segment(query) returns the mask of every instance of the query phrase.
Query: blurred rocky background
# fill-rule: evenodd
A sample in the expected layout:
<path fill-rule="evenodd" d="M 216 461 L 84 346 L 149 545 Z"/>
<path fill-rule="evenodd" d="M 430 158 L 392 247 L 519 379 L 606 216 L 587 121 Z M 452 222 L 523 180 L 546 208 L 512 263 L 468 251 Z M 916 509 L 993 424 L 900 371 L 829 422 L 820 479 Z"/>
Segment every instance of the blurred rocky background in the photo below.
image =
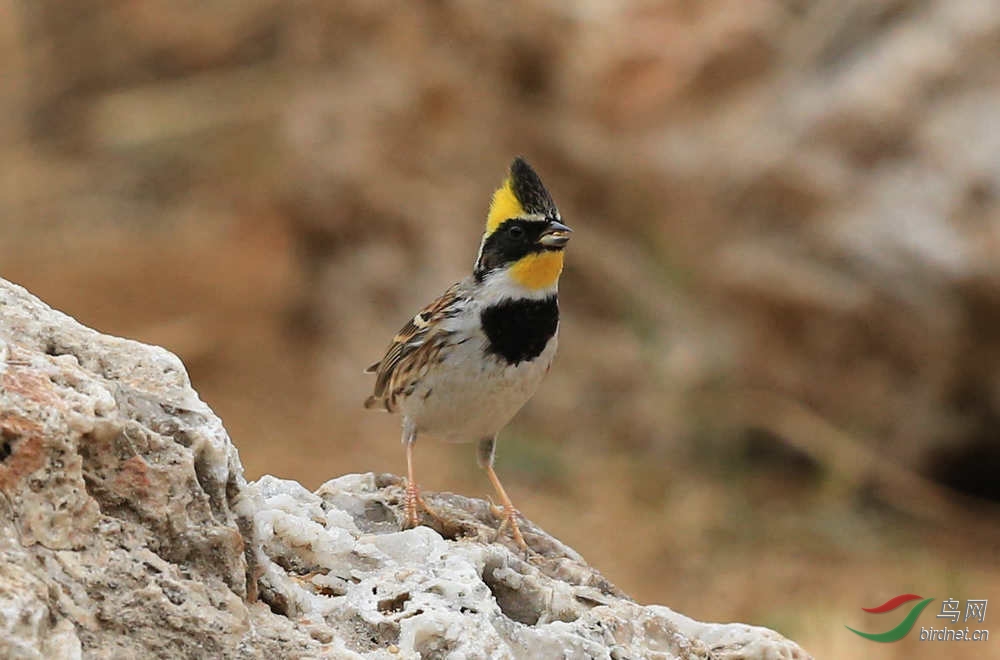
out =
<path fill-rule="evenodd" d="M 471 269 L 490 195 L 513 155 L 522 154 L 539 170 L 575 232 L 563 281 L 561 353 L 544 387 L 500 439 L 498 469 L 524 514 L 572 546 L 639 601 L 659 601 L 702 620 L 741 620 L 775 628 L 823 657 L 932 658 L 942 649 L 910 638 L 888 649 L 853 636 L 842 626 L 878 631 L 892 626 L 860 611 L 906 591 L 939 599 L 985 599 L 1000 589 L 1000 66 L 1000 5 L 990 0 L 869 0 L 525 2 L 232 1 L 0 0 L 0 273 L 94 328 L 168 347 L 183 358 L 202 397 L 223 417 L 252 479 L 270 472 L 312 487 L 345 472 L 404 470 L 397 419 L 360 408 L 372 382 L 361 373 L 413 312 Z M 491 492 L 469 446 L 427 441 L 415 454 L 423 487 L 483 496 Z M 956 644 L 948 657 L 982 657 L 984 647 Z"/>

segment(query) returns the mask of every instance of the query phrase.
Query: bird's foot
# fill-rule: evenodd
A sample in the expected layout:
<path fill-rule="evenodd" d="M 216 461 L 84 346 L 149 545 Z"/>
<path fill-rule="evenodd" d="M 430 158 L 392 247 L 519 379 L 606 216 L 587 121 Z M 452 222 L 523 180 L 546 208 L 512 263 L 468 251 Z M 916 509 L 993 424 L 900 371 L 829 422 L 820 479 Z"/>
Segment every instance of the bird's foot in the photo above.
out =
<path fill-rule="evenodd" d="M 418 526 L 422 524 L 421 517 L 419 511 L 422 510 L 439 523 L 443 524 L 444 520 L 435 510 L 428 505 L 421 495 L 419 487 L 416 483 L 408 481 L 405 488 L 404 504 L 405 508 L 405 516 L 403 529 L 410 529 Z"/>
<path fill-rule="evenodd" d="M 500 538 L 503 533 L 505 528 L 509 526 L 514 541 L 522 549 L 526 559 L 530 550 L 521 532 L 516 518 L 521 514 L 514 506 L 497 506 L 491 502 L 491 511 L 495 517 L 501 519 L 501 522 L 497 529 L 496 540 Z"/>

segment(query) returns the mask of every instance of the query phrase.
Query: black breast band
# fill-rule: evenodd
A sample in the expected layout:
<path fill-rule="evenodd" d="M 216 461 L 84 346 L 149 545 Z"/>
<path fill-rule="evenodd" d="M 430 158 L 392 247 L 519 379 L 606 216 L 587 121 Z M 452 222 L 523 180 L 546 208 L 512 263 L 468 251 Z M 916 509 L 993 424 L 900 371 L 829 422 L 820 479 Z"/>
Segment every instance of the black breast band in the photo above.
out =
<path fill-rule="evenodd" d="M 489 340 L 486 352 L 497 356 L 512 364 L 533 360 L 543 351 L 550 338 L 557 332 L 559 314 L 557 297 L 553 295 L 544 299 L 538 300 L 527 299 L 505 300 L 498 304 L 487 308 L 481 314 L 481 321 L 483 329 Z"/>

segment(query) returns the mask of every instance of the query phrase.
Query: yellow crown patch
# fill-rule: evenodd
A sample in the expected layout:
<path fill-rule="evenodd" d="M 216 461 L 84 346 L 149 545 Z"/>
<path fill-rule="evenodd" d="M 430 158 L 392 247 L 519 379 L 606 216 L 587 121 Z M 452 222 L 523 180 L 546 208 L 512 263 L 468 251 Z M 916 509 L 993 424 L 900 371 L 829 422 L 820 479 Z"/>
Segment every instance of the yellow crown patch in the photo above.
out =
<path fill-rule="evenodd" d="M 486 235 L 491 234 L 507 219 L 525 215 L 524 208 L 514 193 L 511 178 L 507 177 L 501 187 L 494 192 L 490 206 L 486 226 Z"/>

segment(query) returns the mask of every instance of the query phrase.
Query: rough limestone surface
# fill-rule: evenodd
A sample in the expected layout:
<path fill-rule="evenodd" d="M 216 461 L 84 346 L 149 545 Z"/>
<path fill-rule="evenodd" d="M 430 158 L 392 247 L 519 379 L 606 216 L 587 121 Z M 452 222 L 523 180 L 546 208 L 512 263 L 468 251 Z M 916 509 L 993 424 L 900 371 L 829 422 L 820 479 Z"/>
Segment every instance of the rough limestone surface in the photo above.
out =
<path fill-rule="evenodd" d="M 295 482 L 268 476 L 247 484 L 236 451 L 219 419 L 192 389 L 181 361 L 164 349 L 101 334 L 46 306 L 22 288 L 0 279 L 0 658 L 661 658 L 809 658 L 800 647 L 771 630 L 739 624 L 698 623 L 663 606 L 642 606 L 630 600 L 573 551 L 527 521 L 523 531 L 532 550 L 526 558 L 504 539 L 494 542 L 495 521 L 489 503 L 449 494 L 426 495 L 441 517 L 433 526 L 400 531 L 402 489 L 397 476 L 366 474 L 341 476 L 310 492 Z"/>

